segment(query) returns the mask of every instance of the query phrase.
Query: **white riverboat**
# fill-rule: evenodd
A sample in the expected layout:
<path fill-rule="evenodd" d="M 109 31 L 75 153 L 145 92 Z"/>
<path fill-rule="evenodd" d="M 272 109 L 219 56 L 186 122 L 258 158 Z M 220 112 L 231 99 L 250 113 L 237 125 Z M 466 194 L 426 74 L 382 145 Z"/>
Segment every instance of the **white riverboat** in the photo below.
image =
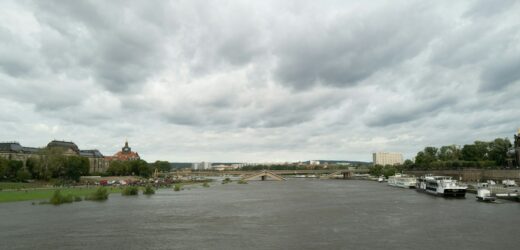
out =
<path fill-rule="evenodd" d="M 404 188 L 415 188 L 417 180 L 416 177 L 402 174 L 396 174 L 396 175 L 388 177 L 388 185 L 393 186 Z"/>
<path fill-rule="evenodd" d="M 482 201 L 489 201 L 491 202 L 496 200 L 496 197 L 492 195 L 491 191 L 488 188 L 482 187 L 477 190 L 477 194 L 476 196 L 477 200 Z"/>
<path fill-rule="evenodd" d="M 421 177 L 417 181 L 417 186 L 416 184 L 417 191 L 420 191 L 435 195 L 447 197 L 465 197 L 467 186 L 460 184 L 455 180 L 448 176 L 436 176 L 429 175 Z"/>
<path fill-rule="evenodd" d="M 516 187 L 517 185 L 515 181 L 516 180 L 505 179 L 507 180 L 502 180 L 502 185 L 505 187 Z"/>

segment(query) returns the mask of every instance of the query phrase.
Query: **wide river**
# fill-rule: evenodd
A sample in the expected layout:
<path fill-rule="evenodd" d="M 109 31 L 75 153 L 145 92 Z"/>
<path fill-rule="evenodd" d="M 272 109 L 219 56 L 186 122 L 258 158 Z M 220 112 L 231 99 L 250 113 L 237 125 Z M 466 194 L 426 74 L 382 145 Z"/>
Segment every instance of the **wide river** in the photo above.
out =
<path fill-rule="evenodd" d="M 213 183 L 209 189 L 196 186 L 180 192 L 162 189 L 153 196 L 123 197 L 118 194 L 112 194 L 107 202 L 92 202 L 86 201 L 58 206 L 46 205 L 33 205 L 29 202 L 0 203 L 0 249 L 241 249 L 520 249 L 520 203 L 504 201 L 494 204 L 476 202 L 474 194 L 468 194 L 465 199 L 447 199 L 367 181 L 292 179 L 285 182 L 267 181 L 252 181 L 246 185 Z"/>

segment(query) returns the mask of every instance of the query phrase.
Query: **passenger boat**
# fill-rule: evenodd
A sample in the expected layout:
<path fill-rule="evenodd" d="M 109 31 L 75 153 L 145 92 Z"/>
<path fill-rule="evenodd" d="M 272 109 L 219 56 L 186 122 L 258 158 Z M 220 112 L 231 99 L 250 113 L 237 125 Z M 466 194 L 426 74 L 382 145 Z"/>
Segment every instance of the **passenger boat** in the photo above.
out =
<path fill-rule="evenodd" d="M 388 185 L 393 186 L 404 188 L 415 188 L 416 186 L 417 179 L 413 176 L 410 176 L 402 174 L 396 174 L 396 175 L 388 177 Z"/>
<path fill-rule="evenodd" d="M 448 176 L 436 176 L 429 175 L 418 178 L 416 186 L 417 191 L 420 191 L 435 195 L 447 197 L 465 197 L 467 186 L 463 185 L 457 183 L 457 181 Z"/>
<path fill-rule="evenodd" d="M 482 201 L 487 201 L 491 202 L 496 200 L 496 197 L 492 195 L 490 190 L 486 188 L 480 188 L 477 190 L 477 194 L 476 196 L 477 200 Z"/>
<path fill-rule="evenodd" d="M 507 180 L 502 180 L 502 185 L 505 187 L 516 187 L 517 185 L 515 181 L 516 180 L 505 179 Z"/>

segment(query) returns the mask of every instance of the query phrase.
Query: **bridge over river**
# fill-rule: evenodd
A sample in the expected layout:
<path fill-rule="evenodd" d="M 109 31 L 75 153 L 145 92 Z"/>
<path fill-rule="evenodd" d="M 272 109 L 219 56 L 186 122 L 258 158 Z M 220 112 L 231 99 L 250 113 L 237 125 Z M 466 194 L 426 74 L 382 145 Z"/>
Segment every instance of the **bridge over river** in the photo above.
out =
<path fill-rule="evenodd" d="M 349 178 L 357 174 L 367 174 L 369 169 L 322 169 L 318 170 L 270 170 L 248 171 L 239 170 L 225 171 L 208 171 L 210 170 L 202 171 L 174 171 L 170 172 L 170 175 L 175 176 L 201 176 L 199 177 L 208 176 L 222 176 L 226 175 L 237 176 L 250 176 L 262 173 L 263 172 L 267 172 L 271 174 L 279 176 L 290 175 L 304 175 L 308 176 L 312 175 L 324 177 L 330 177 L 342 174 L 343 178 Z"/>

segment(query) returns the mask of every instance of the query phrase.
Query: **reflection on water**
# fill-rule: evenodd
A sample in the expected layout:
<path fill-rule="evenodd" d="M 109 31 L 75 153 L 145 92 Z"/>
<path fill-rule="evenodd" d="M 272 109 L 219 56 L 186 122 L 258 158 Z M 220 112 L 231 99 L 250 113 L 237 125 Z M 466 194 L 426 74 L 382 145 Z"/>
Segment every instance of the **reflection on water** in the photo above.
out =
<path fill-rule="evenodd" d="M 234 249 L 465 249 L 490 249 L 505 248 L 516 249 L 520 243 L 520 227 L 520 204 L 506 201 L 499 204 L 478 203 L 470 193 L 466 199 L 444 199 L 408 190 L 391 187 L 375 182 L 334 180 L 293 179 L 283 182 L 251 182 L 247 185 L 213 183 L 209 189 L 196 186 L 184 191 L 160 190 L 155 196 L 124 197 L 113 193 L 108 201 L 101 203 L 85 201 L 56 207 L 48 205 L 33 206 L 28 202 L 8 203 L 0 204 L 0 248 L 5 249 Z"/>

